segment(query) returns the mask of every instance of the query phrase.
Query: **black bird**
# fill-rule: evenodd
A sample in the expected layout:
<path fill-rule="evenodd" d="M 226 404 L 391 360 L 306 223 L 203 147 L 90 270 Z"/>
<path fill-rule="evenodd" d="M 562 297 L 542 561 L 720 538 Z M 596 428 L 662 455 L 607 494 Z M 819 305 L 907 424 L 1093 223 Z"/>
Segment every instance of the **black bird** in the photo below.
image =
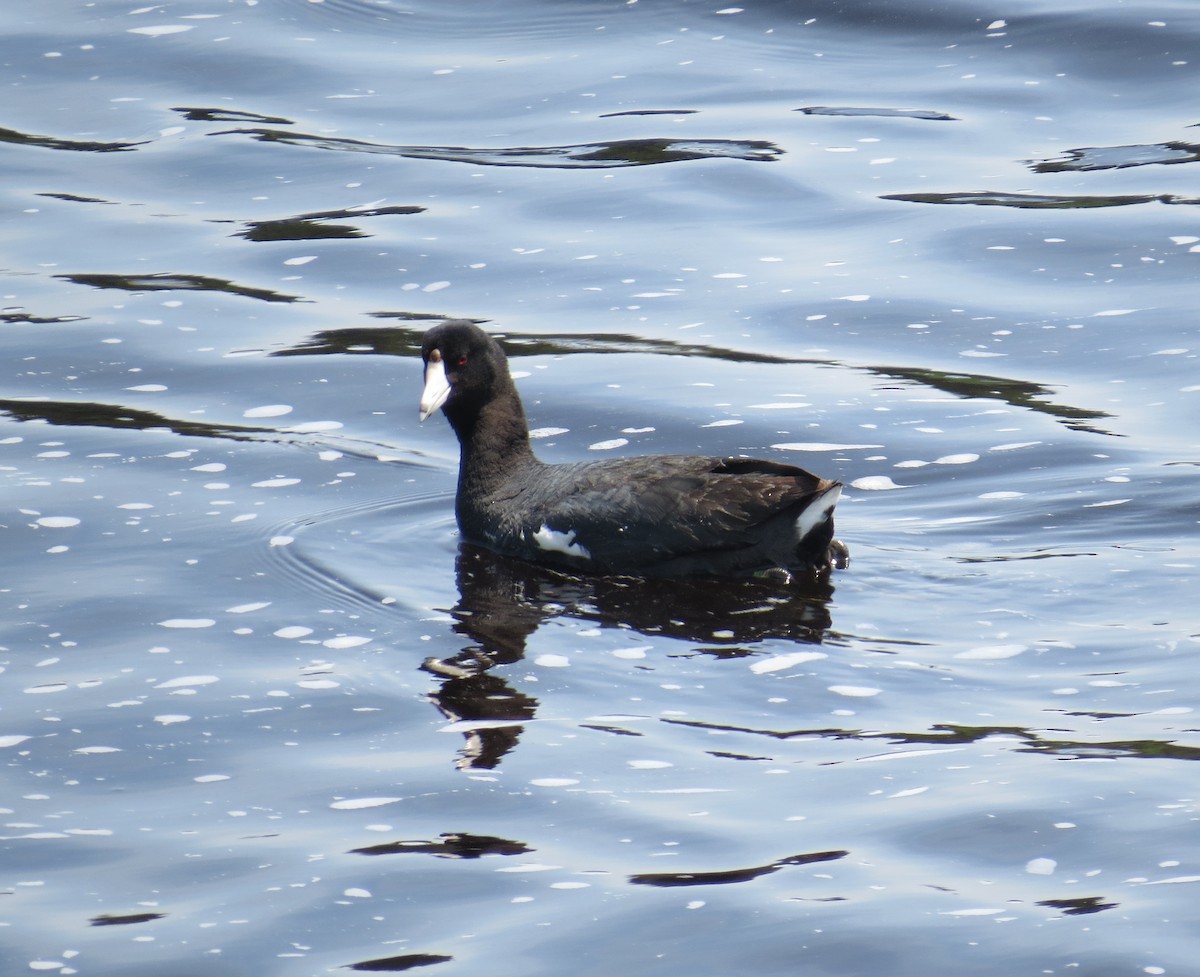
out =
<path fill-rule="evenodd" d="M 455 510 L 462 538 L 508 555 L 580 573 L 645 576 L 789 576 L 790 569 L 825 570 L 846 565 L 848 550 L 833 538 L 833 513 L 842 485 L 799 468 L 770 461 L 728 457 L 652 455 L 578 463 L 544 464 L 532 453 L 526 417 L 502 348 L 491 336 L 470 322 L 450 319 L 426 331 L 422 349 L 425 384 L 419 407 L 422 421 L 441 407 L 460 442 L 460 463 Z"/>

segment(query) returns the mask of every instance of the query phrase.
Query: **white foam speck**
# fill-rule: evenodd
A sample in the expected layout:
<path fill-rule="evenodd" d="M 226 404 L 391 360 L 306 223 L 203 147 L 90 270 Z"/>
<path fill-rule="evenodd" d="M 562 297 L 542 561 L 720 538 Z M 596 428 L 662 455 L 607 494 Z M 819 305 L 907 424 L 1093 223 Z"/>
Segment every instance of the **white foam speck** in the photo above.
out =
<path fill-rule="evenodd" d="M 326 690 L 340 687 L 340 683 L 331 679 L 309 679 L 296 682 L 297 687 L 312 690 Z"/>
<path fill-rule="evenodd" d="M 960 752 L 965 748 L 960 746 L 924 749 L 920 750 L 903 750 L 887 753 L 869 755 L 857 758 L 855 762 L 863 763 L 872 762 L 881 762 L 902 759 L 920 758 L 942 754 Z"/>
<path fill-rule="evenodd" d="M 288 639 L 298 638 L 307 636 L 313 633 L 313 628 L 297 625 L 295 626 L 285 626 L 273 632 L 275 636 Z"/>
<path fill-rule="evenodd" d="M 128 391 L 137 392 L 160 392 L 165 391 L 169 388 L 162 384 L 143 384 L 124 388 Z"/>
<path fill-rule="evenodd" d="M 263 418 L 283 416 L 291 413 L 294 409 L 291 405 L 275 404 L 273 405 L 265 405 L 248 409 L 242 413 L 244 418 Z"/>
<path fill-rule="evenodd" d="M 789 401 L 785 402 L 775 402 L 761 403 L 748 405 L 748 409 L 779 410 L 812 407 L 811 403 L 800 402 L 796 401 Z"/>
<path fill-rule="evenodd" d="M 651 646 L 639 646 L 614 650 L 612 653 L 613 657 L 628 660 L 636 660 L 645 659 L 647 651 L 651 650 Z"/>
<path fill-rule="evenodd" d="M 962 660 L 999 660 L 1014 657 L 1026 651 L 1026 646 L 1018 644 L 1006 644 L 1004 645 L 982 646 L 957 653 L 953 657 Z"/>
<path fill-rule="evenodd" d="M 344 635 L 325 640 L 322 644 L 324 647 L 336 650 L 342 650 L 361 646 L 372 641 L 369 637 L 360 636 Z"/>
<path fill-rule="evenodd" d="M 860 302 L 869 300 L 872 297 L 868 294 L 857 294 L 853 295 L 848 295 L 836 297 L 835 300 L 839 300 L 855 302 Z"/>
<path fill-rule="evenodd" d="M 294 537 L 283 535 L 270 537 L 269 544 L 272 547 L 286 546 L 294 542 Z"/>
<path fill-rule="evenodd" d="M 194 783 L 216 783 L 230 780 L 232 778 L 228 775 L 220 774 L 209 774 L 207 775 L 200 775 L 193 778 Z"/>
<path fill-rule="evenodd" d="M 553 654 L 543 654 L 534 659 L 534 664 L 542 667 L 553 668 L 564 668 L 570 665 L 569 659 L 565 656 Z"/>
<path fill-rule="evenodd" d="M 204 618 L 198 619 L 180 619 L 169 619 L 158 622 L 159 626 L 178 629 L 197 629 L 215 626 L 216 620 Z"/>
<path fill-rule="evenodd" d="M 702 425 L 702 428 L 714 428 L 740 425 L 744 423 L 744 421 L 736 419 L 725 419 L 715 421 Z"/>
<path fill-rule="evenodd" d="M 300 266 L 312 262 L 318 258 L 314 255 L 308 256 L 299 256 L 287 259 L 282 262 L 286 266 Z"/>
<path fill-rule="evenodd" d="M 227 468 L 226 464 L 217 462 L 198 465 L 193 467 L 190 470 L 201 472 L 212 473 L 223 472 Z"/>
<path fill-rule="evenodd" d="M 120 748 L 105 746 L 91 746 L 74 749 L 72 752 L 85 755 L 104 754 L 122 752 Z"/>
<path fill-rule="evenodd" d="M 1005 451 L 1018 449 L 1035 446 L 1043 443 L 1040 441 L 1030 441 L 1026 442 L 1021 442 L 1007 443 L 991 447 L 989 451 Z"/>
<path fill-rule="evenodd" d="M 158 689 L 181 688 L 199 686 L 211 684 L 218 682 L 219 678 L 214 675 L 194 675 L 190 676 L 184 676 L 173 679 L 167 680 L 152 687 Z"/>
<path fill-rule="evenodd" d="M 170 725 L 191 720 L 191 716 L 184 714 L 162 714 L 154 717 L 154 721 L 164 725 Z"/>
<path fill-rule="evenodd" d="M 889 476 L 878 475 L 876 476 L 867 476 L 856 479 L 850 483 L 853 488 L 866 491 L 882 491 L 898 489 L 909 487 L 895 483 Z"/>
<path fill-rule="evenodd" d="M 518 873 L 555 871 L 560 870 L 563 866 L 556 864 L 544 863 L 527 862 L 503 867 L 493 870 L 499 873 Z"/>
<path fill-rule="evenodd" d="M 835 685 L 829 687 L 829 691 L 841 696 L 850 697 L 872 697 L 877 695 L 882 691 L 877 688 L 860 686 L 844 685 Z"/>
<path fill-rule="evenodd" d="M 286 487 L 297 484 L 302 480 L 298 478 L 279 477 L 260 481 L 252 483 L 252 487 L 259 488 L 273 488 Z"/>
<path fill-rule="evenodd" d="M 1041 875 L 1049 875 L 1053 874 L 1057 866 L 1057 862 L 1053 859 L 1042 857 L 1030 859 L 1025 866 L 1025 870 L 1028 874 Z"/>
<path fill-rule="evenodd" d="M 1091 508 L 1108 507 L 1122 505 L 1132 501 L 1130 498 L 1125 498 L 1085 504 L 1082 508 Z"/>
<path fill-rule="evenodd" d="M 147 503 L 125 503 L 116 507 L 125 510 L 142 510 L 154 508 L 153 504 Z"/>
<path fill-rule="evenodd" d="M 1107 317 L 1122 316 L 1134 313 L 1139 310 L 1133 309 L 1113 309 L 1111 310 L 1105 310 L 1093 313 L 1093 317 Z"/>
<path fill-rule="evenodd" d="M 344 890 L 343 895 L 350 898 L 371 898 L 372 894 L 369 890 L 361 888 L 353 887 Z"/>
<path fill-rule="evenodd" d="M 12 735 L 0 736 L 0 748 L 7 748 L 18 745 L 32 737 L 25 735 L 12 734 Z"/>
<path fill-rule="evenodd" d="M 888 796 L 891 798 L 903 798 L 920 795 L 928 791 L 929 787 L 924 786 L 900 790 Z"/>
<path fill-rule="evenodd" d="M 70 528 L 80 525 L 81 521 L 79 518 L 68 516 L 50 516 L 37 519 L 36 524 L 46 528 Z"/>
<path fill-rule="evenodd" d="M 949 454 L 936 459 L 934 464 L 956 465 L 972 463 L 979 460 L 980 456 L 973 453 Z"/>
<path fill-rule="evenodd" d="M 290 426 L 284 429 L 287 433 L 316 433 L 339 430 L 345 426 L 342 422 L 330 420 L 324 421 L 313 421 Z"/>
<path fill-rule="evenodd" d="M 1191 876 L 1179 876 L 1158 880 L 1150 881 L 1142 883 L 1148 885 L 1181 884 L 1194 883 L 1200 882 L 1200 875 L 1195 875 Z"/>
<path fill-rule="evenodd" d="M 557 778 L 547 777 L 545 778 L 539 778 L 529 781 L 532 786 L 547 787 L 562 787 L 575 785 L 579 783 L 579 779 L 567 778 Z"/>
<path fill-rule="evenodd" d="M 240 614 L 258 610 L 270 606 L 271 602 L 256 602 L 238 605 L 226 609 L 226 613 L 236 614 Z"/>
<path fill-rule="evenodd" d="M 383 806 L 401 801 L 401 797 L 384 797 L 369 797 L 339 800 L 330 804 L 330 808 L 336 810 L 359 810 Z"/>
<path fill-rule="evenodd" d="M 796 442 L 792 443 L 780 443 L 771 445 L 771 447 L 779 450 L 816 452 L 835 451 L 858 449 L 873 449 L 882 448 L 883 445 L 875 444 L 827 443 L 823 442 Z"/>
<path fill-rule="evenodd" d="M 540 439 L 568 433 L 570 429 L 558 427 L 545 427 L 535 429 L 530 431 L 530 439 Z"/>
<path fill-rule="evenodd" d="M 982 500 L 1010 500 L 1024 497 L 1026 493 L 1015 491 L 996 491 L 981 494 L 977 497 Z"/>
<path fill-rule="evenodd" d="M 639 760 L 627 760 L 627 766 L 633 769 L 660 769 L 669 768 L 673 766 L 671 762 L 660 760 L 651 760 L 647 759 Z"/>
<path fill-rule="evenodd" d="M 750 664 L 750 671 L 756 674 L 762 674 L 778 671 L 809 662 L 826 658 L 826 653 L 806 651 L 773 656 L 769 658 L 756 660 Z"/>
<path fill-rule="evenodd" d="M 427 293 L 436 292 L 444 289 L 450 286 L 450 281 L 437 281 L 425 285 L 421 290 Z"/>
<path fill-rule="evenodd" d="M 629 443 L 628 439 L 622 438 L 617 438 L 600 441 L 589 445 L 589 450 L 610 450 L 624 446 Z"/>
<path fill-rule="evenodd" d="M 156 37 L 180 33 L 192 30 L 194 25 L 184 25 L 172 24 L 170 25 L 161 25 L 141 27 L 128 29 L 127 32 L 145 36 Z"/>

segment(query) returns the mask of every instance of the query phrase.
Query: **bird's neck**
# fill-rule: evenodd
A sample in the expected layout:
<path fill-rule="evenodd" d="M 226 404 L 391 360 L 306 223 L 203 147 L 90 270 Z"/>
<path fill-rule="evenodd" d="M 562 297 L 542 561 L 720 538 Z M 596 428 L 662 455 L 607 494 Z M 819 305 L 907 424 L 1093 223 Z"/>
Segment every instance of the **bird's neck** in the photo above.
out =
<path fill-rule="evenodd" d="M 502 393 L 483 404 L 477 411 L 446 412 L 460 443 L 459 493 L 469 489 L 472 497 L 482 498 L 494 492 L 515 472 L 529 465 L 538 463 L 531 449 L 527 421 L 519 398 L 513 393 Z"/>

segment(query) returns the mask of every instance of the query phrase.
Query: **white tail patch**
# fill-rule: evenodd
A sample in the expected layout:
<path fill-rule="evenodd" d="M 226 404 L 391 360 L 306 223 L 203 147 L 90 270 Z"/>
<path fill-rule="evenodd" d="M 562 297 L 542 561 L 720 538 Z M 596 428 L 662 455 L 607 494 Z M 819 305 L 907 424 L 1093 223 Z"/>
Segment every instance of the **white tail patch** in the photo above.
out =
<path fill-rule="evenodd" d="M 587 548 L 576 542 L 576 531 L 572 529 L 564 533 L 552 529 L 547 525 L 544 524 L 531 536 L 541 549 L 551 552 L 558 552 L 571 556 L 590 559 L 591 555 Z"/>
<path fill-rule="evenodd" d="M 797 518 L 795 522 L 798 540 L 803 540 L 817 527 L 827 520 L 835 507 L 840 497 L 841 485 L 836 485 L 826 491 L 806 507 Z"/>

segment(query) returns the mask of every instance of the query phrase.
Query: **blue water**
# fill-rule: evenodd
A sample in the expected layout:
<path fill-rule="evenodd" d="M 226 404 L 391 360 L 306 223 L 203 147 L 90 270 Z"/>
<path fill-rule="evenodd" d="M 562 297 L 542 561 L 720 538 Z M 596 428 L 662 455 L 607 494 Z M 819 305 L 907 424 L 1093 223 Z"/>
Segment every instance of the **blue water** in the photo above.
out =
<path fill-rule="evenodd" d="M 1190 2 L 1016 0 L 991 12 L 960 2 L 548 2 L 517 4 L 269 0 L 143 6 L 47 0 L 1 9 L 0 538 L 0 957 L 4 973 L 293 977 L 357 970 L 456 974 L 837 975 L 1191 974 L 1197 951 L 1197 614 L 1197 218 L 1199 8 Z M 441 316 L 474 318 L 504 336 L 543 458 L 557 462 L 662 450 L 780 458 L 846 482 L 837 525 L 854 559 L 827 583 L 794 587 L 563 579 L 459 546 L 451 511 L 458 448 L 441 418 L 417 424 L 420 333 Z"/>

